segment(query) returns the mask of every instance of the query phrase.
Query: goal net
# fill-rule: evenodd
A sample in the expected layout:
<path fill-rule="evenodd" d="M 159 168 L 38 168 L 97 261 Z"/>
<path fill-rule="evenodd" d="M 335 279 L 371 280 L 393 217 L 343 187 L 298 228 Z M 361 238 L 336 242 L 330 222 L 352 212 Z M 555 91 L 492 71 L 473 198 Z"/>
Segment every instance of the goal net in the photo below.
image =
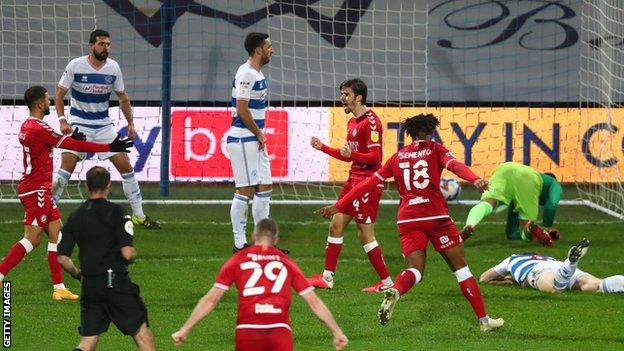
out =
<path fill-rule="evenodd" d="M 79 1 L 8 0 L 0 2 L 0 60 L 0 81 L 2 128 L 0 143 L 0 199 L 15 199 L 17 182 L 22 170 L 17 131 L 27 112 L 21 98 L 28 85 L 41 84 L 53 92 L 66 64 L 73 58 L 88 54 L 88 34 L 96 27 L 110 31 L 112 44 L 110 57 L 119 62 L 133 107 L 138 137 L 130 157 L 145 199 L 158 199 L 161 174 L 170 180 L 171 199 L 230 200 L 232 195 L 232 175 L 224 138 L 232 120 L 231 86 L 237 67 L 247 59 L 242 43 L 247 32 L 268 32 L 276 52 L 263 70 L 270 88 L 266 130 L 274 184 L 274 199 L 292 201 L 329 201 L 335 199 L 348 174 L 348 165 L 310 147 L 310 138 L 315 136 L 336 149 L 345 143 L 347 118 L 339 101 L 339 84 L 346 79 L 361 78 L 368 86 L 368 103 L 380 117 L 384 128 L 384 161 L 406 142 L 398 130 L 401 120 L 422 112 L 433 112 L 442 122 L 434 137 L 481 176 L 488 177 L 499 163 L 510 161 L 527 164 L 543 172 L 550 172 L 563 182 L 576 184 L 586 203 L 622 217 L 623 211 L 622 91 L 623 7 L 621 1 L 592 1 L 572 0 L 552 2 L 522 1 L 511 2 L 467 0 L 411 1 L 369 0 L 272 1 L 264 0 L 215 2 L 201 1 L 172 2 L 152 1 Z M 83 199 L 81 180 L 93 163 L 111 166 L 92 157 L 77 167 L 64 198 Z M 121 135 L 126 133 L 124 116 L 112 102 L 110 115 Z M 170 139 L 163 138 L 163 105 L 170 96 Z M 55 111 L 46 120 L 57 128 Z M 384 195 L 386 200 L 398 198 L 390 189 Z M 168 154 L 169 162 L 161 169 L 161 160 Z M 171 76 L 170 86 L 164 83 L 163 76 Z M 169 18 L 172 30 L 168 33 L 165 19 Z M 112 171 L 114 181 L 120 179 L 118 172 Z M 57 169 L 60 153 L 54 155 Z M 113 193 L 123 199 L 121 190 Z"/>
<path fill-rule="evenodd" d="M 614 0 L 605 1 L 585 1 L 583 5 L 582 24 L 583 45 L 581 50 L 580 89 L 580 103 L 582 110 L 581 120 L 591 127 L 582 135 L 578 172 L 587 174 L 587 182 L 579 185 L 579 191 L 591 206 L 620 218 L 624 220 L 624 156 L 624 123 L 624 110 L 621 106 L 624 102 L 624 1 Z M 588 162 L 594 167 L 584 167 Z"/>

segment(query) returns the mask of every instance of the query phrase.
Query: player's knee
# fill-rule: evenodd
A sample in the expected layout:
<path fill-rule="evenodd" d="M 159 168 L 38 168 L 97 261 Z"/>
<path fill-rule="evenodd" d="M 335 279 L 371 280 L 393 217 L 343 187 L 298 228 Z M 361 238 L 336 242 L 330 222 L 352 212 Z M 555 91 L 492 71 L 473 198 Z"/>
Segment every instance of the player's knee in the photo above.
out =
<path fill-rule="evenodd" d="M 250 198 L 253 196 L 254 192 L 254 187 L 240 187 L 236 189 L 236 193 L 247 197 Z"/>
<path fill-rule="evenodd" d="M 342 224 L 337 222 L 338 221 L 332 221 L 330 224 L 329 228 L 329 232 L 330 236 L 335 237 L 342 237 L 343 235 L 344 229 Z"/>

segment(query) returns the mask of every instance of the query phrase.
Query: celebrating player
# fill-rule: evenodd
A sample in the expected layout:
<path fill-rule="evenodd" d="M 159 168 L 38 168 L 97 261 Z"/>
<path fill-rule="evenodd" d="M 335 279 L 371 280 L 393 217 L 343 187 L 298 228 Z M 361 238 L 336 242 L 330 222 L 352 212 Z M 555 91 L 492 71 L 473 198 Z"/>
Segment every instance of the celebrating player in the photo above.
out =
<path fill-rule="evenodd" d="M 182 344 L 193 327 L 214 309 L 226 291 L 234 282 L 238 291 L 238 314 L 236 332 L 236 351 L 286 351 L 294 349 L 289 317 L 289 309 L 291 302 L 291 286 L 299 293 L 319 319 L 324 322 L 333 335 L 333 343 L 336 350 L 342 350 L 347 344 L 347 338 L 337 324 L 331 313 L 314 292 L 295 262 L 274 246 L 279 240 L 277 222 L 268 218 L 258 222 L 252 235 L 254 245 L 237 252 L 223 265 L 212 288 L 199 302 L 184 325 L 172 335 L 176 347 Z"/>
<path fill-rule="evenodd" d="M 115 139 L 116 134 L 108 112 L 110 95 L 113 90 L 118 98 L 120 107 L 127 121 L 127 134 L 130 139 L 134 139 L 137 135 L 133 122 L 133 116 L 129 98 L 125 89 L 121 70 L 117 62 L 109 58 L 110 38 L 108 32 L 101 30 L 95 30 L 90 35 L 89 41 L 91 50 L 89 55 L 76 58 L 70 61 L 57 86 L 55 101 L 56 109 L 63 134 L 70 134 L 73 127 L 80 127 L 89 141 L 108 143 Z M 157 229 L 161 226 L 155 221 L 144 214 L 142 204 L 142 198 L 138 182 L 127 153 L 101 152 L 97 154 L 100 160 L 109 159 L 121 175 L 123 190 L 132 208 L 132 220 L 134 224 L 141 225 L 149 229 Z M 82 152 L 64 151 L 62 155 L 61 166 L 53 179 L 53 197 L 58 202 L 78 162 L 84 160 L 86 154 Z M 71 107 L 69 111 L 69 121 L 64 115 L 64 97 L 71 88 Z"/>
<path fill-rule="evenodd" d="M 347 122 L 347 143 L 340 149 L 335 149 L 323 144 L 318 138 L 314 137 L 310 140 L 312 147 L 344 162 L 352 162 L 348 179 L 345 183 L 339 195 L 339 200 L 355 186 L 380 168 L 382 160 L 382 124 L 374 112 L 366 107 L 367 87 L 361 79 L 350 79 L 340 84 L 340 99 L 343 105 L 345 113 L 355 115 Z M 321 288 L 332 288 L 338 259 L 343 243 L 343 236 L 347 225 L 353 218 L 357 226 L 357 235 L 368 257 L 371 264 L 379 276 L 381 281 L 362 290 L 368 292 L 375 292 L 392 285 L 392 280 L 382 254 L 382 250 L 375 238 L 374 224 L 376 220 L 379 203 L 383 189 L 382 183 L 359 197 L 353 199 L 340 213 L 336 213 L 331 219 L 325 252 L 325 269 L 323 274 L 314 275 L 308 279 L 312 285 Z"/>
<path fill-rule="evenodd" d="M 232 202 L 230 213 L 234 239 L 234 251 L 239 250 L 247 245 L 246 232 L 248 202 L 253 197 L 252 211 L 254 223 L 269 217 L 272 188 L 270 161 L 266 148 L 266 139 L 264 129 L 267 103 L 268 85 L 261 68 L 268 63 L 274 51 L 268 34 L 251 32 L 247 35 L 244 45 L 249 57 L 247 61 L 239 67 L 233 82 L 232 95 L 232 103 L 236 108 L 233 117 L 232 123 L 227 135 L 227 150 L 230 156 L 231 163 L 236 189 Z"/>
<path fill-rule="evenodd" d="M 488 331 L 501 327 L 504 323 L 503 319 L 493 319 L 489 317 L 477 282 L 471 273 L 464 256 L 464 250 L 460 234 L 449 215 L 446 202 L 439 188 L 441 171 L 445 168 L 471 183 L 478 189 L 482 191 L 487 188 L 488 182 L 478 177 L 465 165 L 459 161 L 444 147 L 431 139 L 431 135 L 439 124 L 438 119 L 430 114 L 421 114 L 404 120 L 401 129 L 413 139 L 412 143 L 404 147 L 391 157 L 379 171 L 356 186 L 346 194 L 334 205 L 322 208 L 318 212 L 327 217 L 349 209 L 350 202 L 393 176 L 401 198 L 397 216 L 397 220 L 402 252 L 407 261 L 409 267 L 398 275 L 392 288 L 386 289 L 379 313 L 380 323 L 385 326 L 389 321 L 398 300 L 416 284 L 420 282 L 424 271 L 428 241 L 432 243 L 435 249 L 440 253 L 456 276 L 462 293 L 470 303 L 480 322 L 481 331 Z"/>
<path fill-rule="evenodd" d="M 551 173 L 540 173 L 528 166 L 511 162 L 506 162 L 497 167 L 491 177 L 489 189 L 482 194 L 480 202 L 471 209 L 468 215 L 465 226 L 462 230 L 462 237 L 465 239 L 471 236 L 479 222 L 486 216 L 492 213 L 494 209 L 501 210 L 508 206 L 508 217 L 506 227 L 506 232 L 508 239 L 516 240 L 521 239 L 529 241 L 533 239 L 545 246 L 552 246 L 553 241 L 560 237 L 559 231 L 552 227 L 557 209 L 562 193 L 562 186 Z M 543 206 L 543 226 L 550 228 L 546 230 L 534 222 L 538 220 L 539 206 Z M 498 209 L 497 204 L 501 204 Z"/>
<path fill-rule="evenodd" d="M 51 190 L 51 184 L 53 165 L 52 148 L 62 148 L 87 152 L 128 152 L 128 148 L 134 146 L 131 140 L 120 140 L 118 136 L 109 144 L 98 144 L 84 141 L 84 134 L 79 132 L 77 127 L 71 135 L 62 136 L 58 134 L 43 120 L 44 116 L 49 114 L 50 99 L 47 90 L 41 86 L 34 86 L 27 89 L 24 95 L 24 100 L 29 109 L 30 117 L 25 120 L 20 129 L 19 140 L 23 147 L 23 157 L 24 171 L 18 186 L 18 196 L 25 210 L 24 221 L 24 237 L 13 245 L 0 264 L 0 281 L 29 253 L 41 242 L 41 234 L 45 231 L 49 238 L 48 251 L 48 262 L 53 285 L 53 300 L 75 300 L 80 297 L 72 293 L 64 286 L 61 266 L 57 261 L 57 242 L 62 225 L 59 211 L 52 197 Z"/>
<path fill-rule="evenodd" d="M 585 255 L 590 245 L 589 240 L 583 239 L 576 245 L 571 247 L 564 262 L 559 261 L 552 257 L 542 256 L 535 253 L 524 253 L 511 255 L 482 274 L 480 278 L 481 282 L 497 285 L 511 284 L 515 283 L 523 287 L 528 285 L 540 291 L 552 293 L 561 292 L 568 290 L 576 290 L 606 293 L 624 293 L 624 275 L 611 276 L 603 279 L 598 278 L 577 268 L 579 260 Z"/>

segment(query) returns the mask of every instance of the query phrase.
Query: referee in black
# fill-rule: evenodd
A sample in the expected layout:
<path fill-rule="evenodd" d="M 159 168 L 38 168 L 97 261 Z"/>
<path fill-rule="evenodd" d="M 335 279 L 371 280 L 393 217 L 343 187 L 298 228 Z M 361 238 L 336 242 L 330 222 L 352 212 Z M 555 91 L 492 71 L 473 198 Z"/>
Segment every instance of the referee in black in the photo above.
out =
<path fill-rule="evenodd" d="M 67 272 L 82 282 L 81 307 L 80 344 L 75 350 L 89 351 L 95 350 L 100 334 L 107 331 L 111 320 L 123 334 L 132 336 L 139 350 L 155 350 L 154 337 L 148 326 L 147 309 L 139 294 L 139 287 L 131 281 L 128 274 L 127 265 L 134 261 L 136 253 L 133 243 L 133 223 L 122 207 L 108 201 L 107 197 L 111 190 L 110 173 L 102 167 L 96 166 L 87 171 L 86 185 L 91 197 L 72 213 L 62 229 L 62 236 L 58 246 L 58 261 Z M 79 258 L 81 270 L 76 267 L 70 258 L 75 245 L 79 246 Z"/>

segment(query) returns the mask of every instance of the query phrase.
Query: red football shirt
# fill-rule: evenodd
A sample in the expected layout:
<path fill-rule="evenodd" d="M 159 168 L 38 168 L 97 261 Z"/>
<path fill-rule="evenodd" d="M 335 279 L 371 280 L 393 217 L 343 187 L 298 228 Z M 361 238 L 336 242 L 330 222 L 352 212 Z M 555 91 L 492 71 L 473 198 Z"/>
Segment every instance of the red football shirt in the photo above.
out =
<path fill-rule="evenodd" d="M 379 148 L 379 152 L 381 153 L 383 143 L 382 136 L 383 129 L 381 121 L 373 111 L 369 109 L 366 113 L 358 118 L 353 117 L 348 121 L 347 128 L 347 141 L 352 151 L 366 154 L 371 152 L 370 148 Z M 353 159 L 349 174 L 349 178 L 362 179 L 370 176 L 381 167 L 381 161 L 382 157 L 380 157 L 378 162 L 374 164 L 359 162 Z"/>
<path fill-rule="evenodd" d="M 57 133 L 45 122 L 36 118 L 29 117 L 22 124 L 19 135 L 19 140 L 23 147 L 23 159 L 24 171 L 18 186 L 18 194 L 23 195 L 38 190 L 51 190 L 53 166 L 53 148 L 58 147 L 68 136 L 64 136 Z"/>
<path fill-rule="evenodd" d="M 409 222 L 449 217 L 447 205 L 439 187 L 442 170 L 455 160 L 453 154 L 442 145 L 432 140 L 418 140 L 404 147 L 391 157 L 375 175 L 382 180 L 393 177 L 400 196 L 400 202 L 397 217 L 397 224 Z"/>
<path fill-rule="evenodd" d="M 256 329 L 282 327 L 290 329 L 289 310 L 291 302 L 291 287 L 301 295 L 305 294 L 313 290 L 312 286 L 308 283 L 304 275 L 295 262 L 278 249 L 272 246 L 254 245 L 234 254 L 222 267 L 216 279 L 215 287 L 226 290 L 234 283 L 238 291 L 238 309 L 237 328 L 249 328 Z"/>

